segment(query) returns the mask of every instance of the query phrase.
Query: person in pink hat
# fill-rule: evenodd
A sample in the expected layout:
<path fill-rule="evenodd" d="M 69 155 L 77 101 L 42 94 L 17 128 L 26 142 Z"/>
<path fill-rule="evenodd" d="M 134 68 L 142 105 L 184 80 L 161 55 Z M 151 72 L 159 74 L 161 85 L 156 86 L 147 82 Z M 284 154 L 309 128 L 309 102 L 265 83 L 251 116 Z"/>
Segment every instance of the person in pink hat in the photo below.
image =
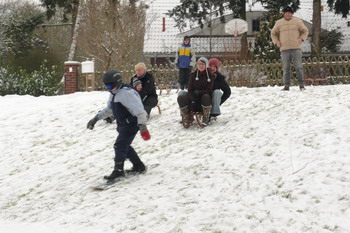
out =
<path fill-rule="evenodd" d="M 216 117 L 221 114 L 220 105 L 221 105 L 230 97 L 231 93 L 231 89 L 227 82 L 226 81 L 226 77 L 218 71 L 220 66 L 220 61 L 216 58 L 211 58 L 209 61 L 209 66 L 211 70 L 215 77 L 212 96 L 212 101 L 211 118 Z"/>

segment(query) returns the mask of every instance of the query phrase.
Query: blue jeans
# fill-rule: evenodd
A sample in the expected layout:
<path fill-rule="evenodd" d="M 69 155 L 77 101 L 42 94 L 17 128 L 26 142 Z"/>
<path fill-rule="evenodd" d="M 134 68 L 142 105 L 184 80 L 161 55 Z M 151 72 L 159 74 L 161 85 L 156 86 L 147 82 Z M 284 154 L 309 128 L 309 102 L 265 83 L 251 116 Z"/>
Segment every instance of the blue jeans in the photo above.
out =
<path fill-rule="evenodd" d="M 304 83 L 304 78 L 302 60 L 302 53 L 301 49 L 289 49 L 291 50 L 287 50 L 281 51 L 281 55 L 282 61 L 283 71 L 284 85 L 289 86 L 291 85 L 291 64 L 293 61 L 293 65 L 296 71 L 299 85 L 303 85 Z"/>
<path fill-rule="evenodd" d="M 223 94 L 224 93 L 220 90 L 214 90 L 212 96 L 212 105 L 211 114 L 220 115 L 221 113 L 220 108 L 221 98 Z"/>

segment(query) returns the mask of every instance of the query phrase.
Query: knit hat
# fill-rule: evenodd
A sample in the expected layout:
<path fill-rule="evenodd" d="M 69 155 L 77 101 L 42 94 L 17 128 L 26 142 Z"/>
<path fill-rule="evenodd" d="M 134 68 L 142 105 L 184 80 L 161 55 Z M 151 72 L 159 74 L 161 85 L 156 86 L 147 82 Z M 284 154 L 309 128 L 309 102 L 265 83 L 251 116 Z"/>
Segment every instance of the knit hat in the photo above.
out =
<path fill-rule="evenodd" d="M 137 84 L 138 85 L 143 83 L 137 78 L 135 78 L 132 83 L 134 89 L 135 87 L 136 89 Z"/>
<path fill-rule="evenodd" d="M 205 63 L 206 64 L 206 68 L 208 68 L 209 64 L 209 63 L 208 59 L 204 57 L 201 57 L 197 60 L 200 61 L 201 61 Z"/>
<path fill-rule="evenodd" d="M 208 73 L 208 69 L 207 69 L 209 65 L 209 63 L 208 59 L 204 57 L 201 57 L 197 60 L 200 61 L 204 62 L 206 67 L 205 68 L 207 76 L 207 81 L 209 82 L 211 81 Z M 198 75 L 199 72 L 197 68 L 197 72 L 195 80 L 199 81 L 197 80 L 199 80 Z"/>
<path fill-rule="evenodd" d="M 286 6 L 283 10 L 284 14 L 286 12 L 291 12 L 293 14 L 294 13 L 293 9 L 289 6 Z"/>
<path fill-rule="evenodd" d="M 216 58 L 212 58 L 210 59 L 209 60 L 209 66 L 215 66 L 217 70 L 220 66 L 220 61 Z"/>

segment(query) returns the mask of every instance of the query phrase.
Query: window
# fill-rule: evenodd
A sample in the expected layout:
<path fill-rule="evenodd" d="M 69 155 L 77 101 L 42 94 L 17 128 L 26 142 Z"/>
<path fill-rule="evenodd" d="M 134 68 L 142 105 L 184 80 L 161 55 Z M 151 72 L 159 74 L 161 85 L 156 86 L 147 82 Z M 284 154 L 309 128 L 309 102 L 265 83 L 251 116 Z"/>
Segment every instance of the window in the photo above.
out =
<path fill-rule="evenodd" d="M 260 31 L 260 19 L 253 19 L 252 22 L 252 30 L 253 32 L 257 32 Z"/>

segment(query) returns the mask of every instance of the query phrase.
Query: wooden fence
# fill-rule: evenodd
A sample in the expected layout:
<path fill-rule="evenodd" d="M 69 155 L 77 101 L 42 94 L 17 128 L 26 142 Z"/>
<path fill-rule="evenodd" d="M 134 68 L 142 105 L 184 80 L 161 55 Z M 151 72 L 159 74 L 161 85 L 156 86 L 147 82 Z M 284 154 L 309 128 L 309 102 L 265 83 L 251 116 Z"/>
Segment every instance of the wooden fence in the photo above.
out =
<path fill-rule="evenodd" d="M 258 60 L 254 61 L 241 62 L 233 61 L 224 61 L 219 71 L 225 75 L 230 86 L 235 86 L 239 87 L 243 86 L 248 87 L 253 87 L 283 85 L 283 75 L 281 61 L 273 60 L 271 61 Z M 304 77 L 306 85 L 322 85 L 345 84 L 350 84 L 350 58 L 346 56 L 344 57 L 323 57 L 318 60 L 309 58 L 303 60 L 304 73 Z M 177 88 L 178 78 L 178 71 L 175 67 L 159 65 L 149 68 L 149 71 L 153 74 L 156 79 L 156 83 L 158 87 L 164 87 Z M 133 66 L 128 67 L 124 67 L 120 69 L 121 74 L 125 83 L 129 82 L 134 73 Z M 102 76 L 102 72 L 96 72 L 96 83 L 97 89 L 103 89 L 103 86 L 101 82 Z M 296 72 L 292 67 L 292 86 L 297 84 Z"/>

